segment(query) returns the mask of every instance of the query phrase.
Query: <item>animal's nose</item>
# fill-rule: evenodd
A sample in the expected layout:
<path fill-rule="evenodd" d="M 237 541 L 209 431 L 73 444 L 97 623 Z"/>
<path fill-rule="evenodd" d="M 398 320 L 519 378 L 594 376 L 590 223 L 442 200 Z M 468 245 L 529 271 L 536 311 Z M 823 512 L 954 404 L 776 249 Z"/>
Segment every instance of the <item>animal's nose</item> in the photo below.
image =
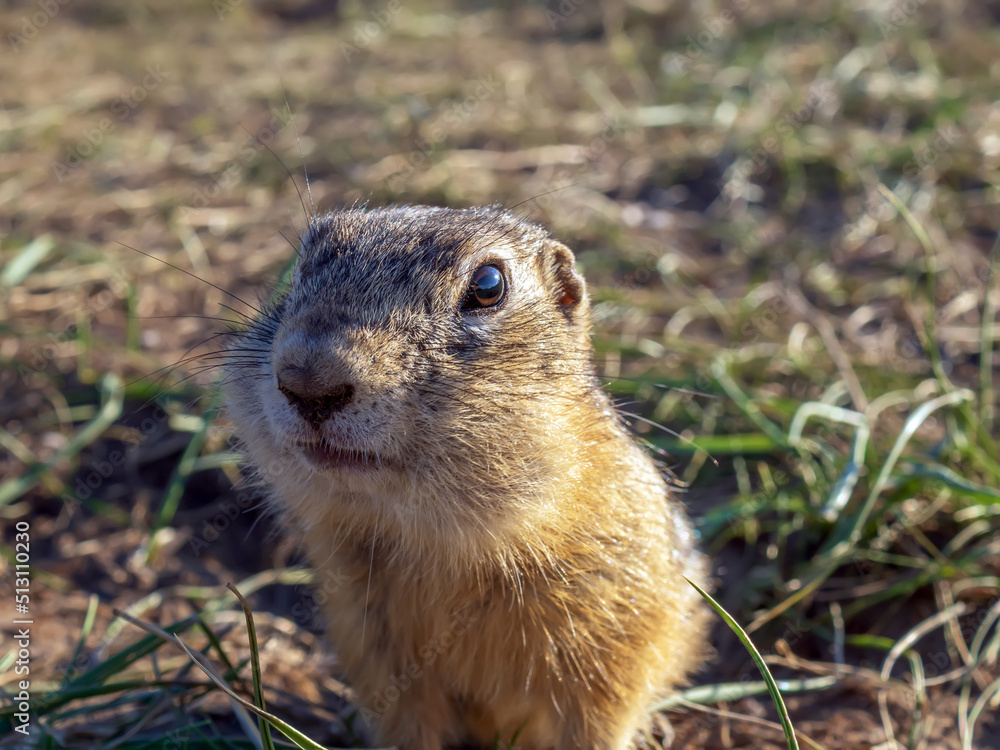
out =
<path fill-rule="evenodd" d="M 299 384 L 295 378 L 283 378 L 279 374 L 278 379 L 278 388 L 292 406 L 296 408 L 301 417 L 316 428 L 331 416 L 345 408 L 354 399 L 354 386 L 349 383 L 342 383 L 324 388 L 324 392 L 317 393 L 312 389 Z"/>

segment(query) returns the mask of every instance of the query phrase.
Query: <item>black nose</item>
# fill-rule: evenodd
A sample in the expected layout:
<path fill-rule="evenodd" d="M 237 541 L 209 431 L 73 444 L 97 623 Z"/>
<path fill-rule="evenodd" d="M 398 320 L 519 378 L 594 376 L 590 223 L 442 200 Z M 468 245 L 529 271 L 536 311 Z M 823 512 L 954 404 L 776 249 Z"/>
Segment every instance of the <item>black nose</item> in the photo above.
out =
<path fill-rule="evenodd" d="M 288 401 L 298 412 L 302 418 L 314 426 L 318 426 L 335 413 L 342 410 L 353 400 L 354 392 L 354 386 L 348 383 L 343 383 L 328 389 L 326 393 L 319 395 L 302 395 L 286 385 L 279 378 L 278 388 L 285 396 Z"/>

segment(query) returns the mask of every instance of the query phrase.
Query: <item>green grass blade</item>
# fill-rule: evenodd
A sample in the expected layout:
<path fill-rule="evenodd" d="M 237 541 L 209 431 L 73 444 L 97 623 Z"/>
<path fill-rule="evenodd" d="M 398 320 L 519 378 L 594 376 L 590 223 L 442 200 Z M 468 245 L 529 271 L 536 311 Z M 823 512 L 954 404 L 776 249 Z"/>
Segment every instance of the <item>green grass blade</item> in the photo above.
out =
<path fill-rule="evenodd" d="M 102 398 L 102 406 L 95 417 L 69 440 L 44 463 L 34 465 L 22 476 L 0 484 L 0 507 L 15 501 L 37 484 L 41 477 L 59 463 L 78 455 L 82 449 L 96 440 L 121 416 L 124 399 L 124 393 L 120 378 L 113 373 L 109 373 L 102 378 L 100 386 Z"/>
<path fill-rule="evenodd" d="M 731 399 L 762 432 L 774 443 L 783 448 L 789 446 L 786 438 L 780 427 L 765 416 L 761 411 L 757 403 L 743 392 L 729 372 L 728 366 L 732 360 L 732 353 L 727 349 L 723 354 L 713 359 L 710 369 L 711 374 Z"/>
<path fill-rule="evenodd" d="M 210 645 L 216 652 L 221 660 L 227 668 L 227 673 L 223 676 L 228 680 L 234 680 L 239 678 L 238 669 L 231 661 L 226 653 L 218 636 L 210 626 L 200 616 L 198 626 L 206 636 Z"/>
<path fill-rule="evenodd" d="M 114 693 L 120 689 L 105 685 L 106 680 L 122 672 L 133 663 L 154 651 L 162 645 L 162 638 L 155 636 L 148 636 L 82 674 L 64 684 L 58 691 L 40 695 L 38 700 L 33 703 L 33 711 L 36 716 L 44 716 L 79 698 Z M 166 627 L 165 632 L 182 632 L 197 621 L 193 616 Z M 0 719 L 11 716 L 17 710 L 15 706 L 0 707 Z M 140 687 L 146 683 L 142 682 L 128 683 Z"/>
<path fill-rule="evenodd" d="M 241 707 L 265 719 L 303 750 L 329 750 L 311 739 L 283 720 L 239 696 L 216 672 L 204 656 L 188 647 L 176 634 L 139 620 L 116 609 L 115 614 L 151 634 L 146 640 L 151 639 L 159 643 L 166 641 L 172 642 L 184 651 L 188 656 L 237 707 Z M 198 617 L 193 617 L 189 620 L 195 621 Z"/>
<path fill-rule="evenodd" d="M 990 292 L 995 286 L 997 265 L 1000 264 L 1000 233 L 998 233 L 988 257 L 988 268 L 983 306 L 980 345 L 980 387 L 981 417 L 986 431 L 992 431 L 995 421 L 995 392 L 993 386 L 994 369 L 993 360 L 994 323 L 997 311 Z"/>
<path fill-rule="evenodd" d="M 211 419 L 208 415 L 217 408 L 221 397 L 221 389 L 217 384 L 212 389 L 212 398 L 205 416 L 201 418 L 198 428 L 193 434 L 182 455 L 181 459 L 168 484 L 161 507 L 151 534 L 151 538 L 160 529 L 170 525 L 176 512 L 188 480 L 194 469 L 196 461 L 207 439 L 208 431 L 211 424 Z M 150 544 L 149 553 L 152 554 L 154 545 Z"/>
<path fill-rule="evenodd" d="M 750 654 L 760 671 L 779 716 L 789 750 L 798 750 L 799 746 L 792 723 L 780 691 L 763 658 L 741 626 L 705 591 L 693 581 L 686 579 L 712 607 L 733 631 Z"/>
<path fill-rule="evenodd" d="M 79 639 L 73 653 L 70 664 L 76 666 L 87 639 L 92 631 L 96 616 L 99 603 L 99 598 L 96 594 L 92 594 L 89 600 L 87 610 Z M 71 672 L 67 672 L 68 677 Z"/>
<path fill-rule="evenodd" d="M 156 636 L 147 636 L 106 660 L 95 667 L 69 682 L 66 687 L 71 688 L 100 685 L 111 676 L 119 673 L 132 663 L 156 650 L 161 644 L 162 639 Z M 171 635 L 183 632 L 197 622 L 197 616 L 191 616 L 162 629 Z"/>
<path fill-rule="evenodd" d="M 330 750 L 315 742 L 280 718 L 262 709 L 238 696 L 226 683 L 213 674 L 198 660 L 198 656 L 179 639 L 174 638 L 175 642 L 180 646 L 229 698 L 253 713 L 265 719 L 303 750 Z"/>
<path fill-rule="evenodd" d="M 852 546 L 860 538 L 862 529 L 870 516 L 878 499 L 888 484 L 893 471 L 908 442 L 919 427 L 934 411 L 945 406 L 957 404 L 974 399 L 974 393 L 966 389 L 960 389 L 938 397 L 924 403 L 911 414 L 900 433 L 883 465 L 864 505 L 856 515 L 842 519 L 830 542 L 828 557 L 839 559 L 849 554 Z"/>
<path fill-rule="evenodd" d="M 834 521 L 846 505 L 860 475 L 860 471 L 864 464 L 864 460 L 870 434 L 867 416 L 859 412 L 820 402 L 805 402 L 796 412 L 789 429 L 788 443 L 802 452 L 806 450 L 801 434 L 809 417 L 816 416 L 855 427 L 855 435 L 851 455 L 842 473 L 830 494 L 822 510 L 823 516 L 829 521 Z"/>
<path fill-rule="evenodd" d="M 950 391 L 955 389 L 944 370 L 940 352 L 938 348 L 938 337 L 936 331 L 936 253 L 929 236 L 924 228 L 916 219 L 903 201 L 883 183 L 879 183 L 878 189 L 900 214 L 917 239 L 925 254 L 927 283 L 925 289 L 927 308 L 924 323 L 925 329 L 920 337 L 931 365 L 932 370 L 944 389 Z"/>
<path fill-rule="evenodd" d="M 26 245 L 21 250 L 4 268 L 0 278 L 0 284 L 9 288 L 19 285 L 49 253 L 56 245 L 51 235 L 42 235 Z"/>
<path fill-rule="evenodd" d="M 236 587 L 231 584 L 226 585 L 239 600 L 245 616 L 247 626 L 251 655 L 251 664 L 253 680 L 254 702 L 259 709 L 266 712 L 266 706 L 263 693 L 259 654 L 259 648 L 252 613 L 248 603 Z M 258 714 L 258 722 L 264 750 L 275 750 L 268 723 L 262 716 Z"/>
<path fill-rule="evenodd" d="M 676 707 L 688 702 L 703 705 L 723 702 L 732 703 L 744 698 L 769 693 L 769 687 L 765 681 L 755 681 L 751 682 L 727 683 L 694 687 L 671 695 L 654 705 L 653 710 L 658 711 Z M 834 674 L 803 679 L 775 681 L 782 694 L 820 691 L 834 687 L 841 681 Z"/>
<path fill-rule="evenodd" d="M 656 447 L 674 455 L 686 455 L 699 451 L 704 451 L 712 455 L 766 455 L 782 449 L 781 445 L 775 442 L 769 435 L 761 433 L 742 433 L 725 435 L 706 435 L 694 436 L 685 440 L 646 438 Z"/>
<path fill-rule="evenodd" d="M 950 468 L 936 463 L 929 463 L 922 465 L 907 466 L 908 475 L 915 477 L 937 479 L 952 488 L 959 494 L 970 499 L 986 504 L 995 504 L 1000 503 L 1000 490 L 966 479 Z"/>

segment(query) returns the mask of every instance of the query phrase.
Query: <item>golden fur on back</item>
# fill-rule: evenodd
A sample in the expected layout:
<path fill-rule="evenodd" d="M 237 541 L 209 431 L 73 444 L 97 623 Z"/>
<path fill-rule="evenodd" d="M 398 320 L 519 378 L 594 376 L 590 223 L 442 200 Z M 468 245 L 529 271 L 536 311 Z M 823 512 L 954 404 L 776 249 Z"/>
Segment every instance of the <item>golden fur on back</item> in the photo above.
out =
<path fill-rule="evenodd" d="M 400 208 L 340 211 L 314 219 L 302 241 L 302 258 L 287 293 L 237 337 L 228 353 L 226 396 L 230 416 L 256 473 L 282 512 L 289 531 L 301 539 L 329 598 L 324 609 L 341 667 L 380 740 L 408 750 L 435 750 L 461 741 L 487 747 L 516 737 L 518 748 L 626 748 L 643 725 L 655 697 L 683 680 L 702 658 L 706 613 L 685 575 L 705 585 L 705 573 L 688 524 L 653 461 L 626 431 L 597 381 L 591 359 L 589 301 L 571 252 L 540 229 L 497 209 Z M 504 272 L 506 296 L 496 308 L 465 310 L 471 276 L 486 265 Z"/>

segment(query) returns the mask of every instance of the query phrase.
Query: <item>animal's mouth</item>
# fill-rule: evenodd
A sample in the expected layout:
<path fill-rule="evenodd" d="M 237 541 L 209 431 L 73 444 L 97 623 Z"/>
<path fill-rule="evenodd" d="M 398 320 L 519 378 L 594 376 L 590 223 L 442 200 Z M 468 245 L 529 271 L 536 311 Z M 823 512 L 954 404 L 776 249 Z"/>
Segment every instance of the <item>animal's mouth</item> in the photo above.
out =
<path fill-rule="evenodd" d="M 376 454 L 344 446 L 333 445 L 323 442 L 298 443 L 298 449 L 308 462 L 318 468 L 328 470 L 343 470 L 357 472 L 361 471 L 366 472 L 380 470 L 387 467 L 387 462 Z"/>

